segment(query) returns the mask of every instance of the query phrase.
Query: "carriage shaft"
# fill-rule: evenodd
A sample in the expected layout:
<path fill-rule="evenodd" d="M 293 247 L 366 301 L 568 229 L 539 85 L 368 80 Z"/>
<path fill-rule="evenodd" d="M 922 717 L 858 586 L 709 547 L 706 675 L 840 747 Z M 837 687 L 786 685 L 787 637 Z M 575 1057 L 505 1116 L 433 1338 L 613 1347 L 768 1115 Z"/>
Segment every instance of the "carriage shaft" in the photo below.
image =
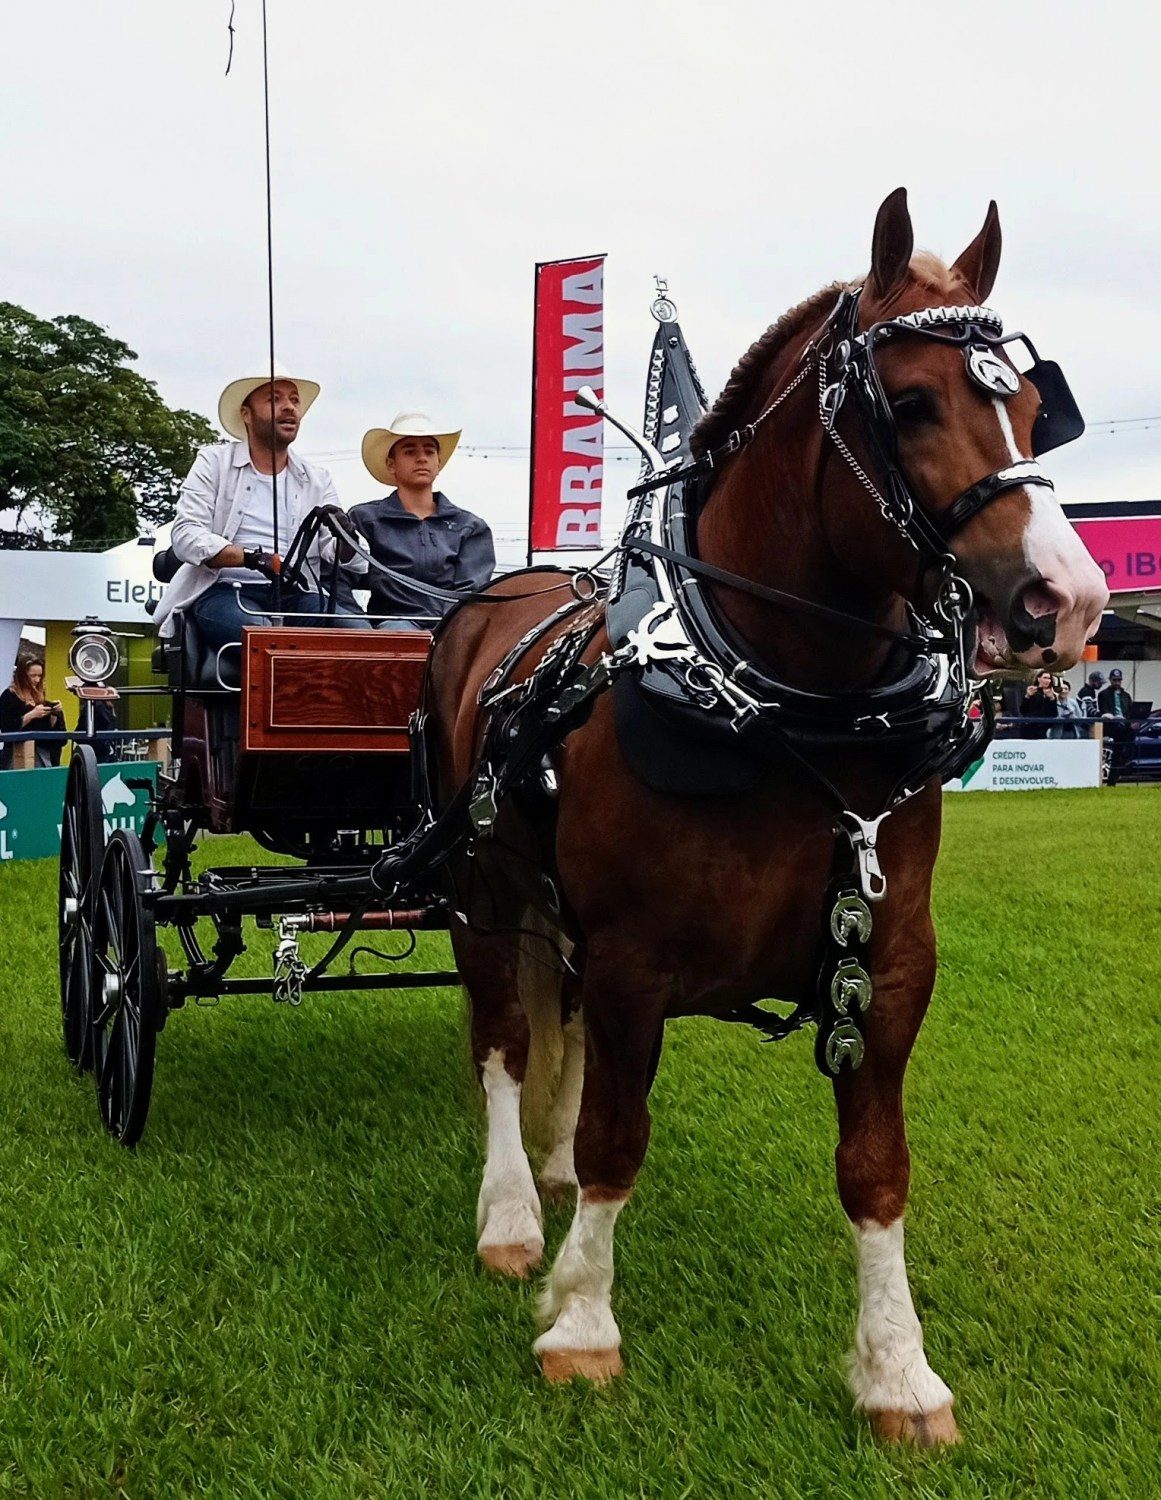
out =
<path fill-rule="evenodd" d="M 452 970 L 403 971 L 345 974 L 325 974 L 303 980 L 302 991 L 336 992 L 369 989 L 413 989 L 454 986 L 460 983 L 459 972 Z M 272 984 L 270 976 L 262 977 L 208 980 L 202 985 L 197 980 L 172 976 L 169 1006 L 184 999 L 225 995 L 259 995 L 270 998 Z"/>

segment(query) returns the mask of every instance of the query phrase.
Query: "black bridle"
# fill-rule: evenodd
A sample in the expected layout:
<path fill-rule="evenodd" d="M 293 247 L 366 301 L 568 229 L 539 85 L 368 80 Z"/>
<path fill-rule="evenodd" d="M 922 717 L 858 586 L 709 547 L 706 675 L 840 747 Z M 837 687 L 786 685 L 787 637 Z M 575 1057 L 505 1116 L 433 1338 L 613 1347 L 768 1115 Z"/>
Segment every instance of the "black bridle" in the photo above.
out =
<path fill-rule="evenodd" d="M 1035 458 L 1084 431 L 1082 420 L 1058 366 L 1047 367 L 1023 333 L 1004 335 L 1001 317 L 991 309 L 980 305 L 929 308 L 877 322 L 861 334 L 858 330 L 861 289 L 844 292 L 826 324 L 831 337 L 819 343 L 820 418 L 832 439 L 850 461 L 834 425 L 842 408 L 848 401 L 859 414 L 861 428 L 879 474 L 881 488 L 860 477 L 896 525 L 919 551 L 938 561 L 945 557 L 950 540 L 972 519 L 1008 490 L 1031 485 L 1054 488 Z M 920 501 L 900 462 L 898 423 L 879 374 L 875 351 L 904 337 L 921 337 L 961 349 L 969 381 L 996 400 L 1008 400 L 1020 390 L 1021 376 L 1006 354 L 1005 345 L 1022 344 L 1033 356 L 1027 376 L 1042 398 L 1033 433 L 1033 459 L 1019 459 L 982 477 L 958 495 L 948 507 L 935 512 Z M 833 360 L 833 379 L 827 382 Z"/>
<path fill-rule="evenodd" d="M 1020 331 L 1004 336 L 1002 320 L 992 309 L 978 305 L 928 308 L 875 323 L 862 334 L 858 330 L 862 286 L 843 290 L 818 336 L 805 348 L 792 379 L 753 422 L 732 432 L 723 444 L 684 466 L 656 474 L 629 492 L 631 500 L 680 479 L 706 478 L 753 440 L 761 426 L 816 366 L 819 420 L 831 441 L 884 514 L 922 556 L 947 572 L 954 565 L 947 544 L 966 524 L 1007 490 L 1032 485 L 1054 488 L 1035 458 L 1081 435 L 1085 425 L 1059 365 L 1041 359 L 1030 340 Z M 1022 344 L 1032 361 L 1022 376 L 1035 386 L 1042 402 L 1032 430 L 1033 459 L 1022 459 L 981 477 L 941 511 L 930 510 L 917 496 L 900 460 L 898 425 L 874 358 L 877 348 L 905 336 L 923 337 L 963 349 L 968 379 L 995 398 L 1006 399 L 1018 392 L 1021 376 L 1004 351 L 1007 345 Z M 878 476 L 873 480 L 858 462 L 838 430 L 837 421 L 844 406 L 854 410 Z"/>

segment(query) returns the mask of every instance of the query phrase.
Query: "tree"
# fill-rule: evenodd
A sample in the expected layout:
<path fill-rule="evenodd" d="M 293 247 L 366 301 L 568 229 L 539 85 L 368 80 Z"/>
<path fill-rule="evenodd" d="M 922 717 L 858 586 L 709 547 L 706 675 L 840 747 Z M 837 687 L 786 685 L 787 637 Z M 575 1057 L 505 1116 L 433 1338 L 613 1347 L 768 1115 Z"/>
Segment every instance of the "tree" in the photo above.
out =
<path fill-rule="evenodd" d="M 194 412 L 168 408 L 152 382 L 130 367 L 138 355 L 95 323 L 74 315 L 43 320 L 14 304 L 0 302 L 0 511 L 16 511 L 14 531 L 30 539 L 26 545 L 67 545 L 77 550 L 105 548 L 134 536 L 143 523 L 155 525 L 172 518 L 176 489 L 190 468 L 198 447 L 215 439 L 210 423 Z"/>

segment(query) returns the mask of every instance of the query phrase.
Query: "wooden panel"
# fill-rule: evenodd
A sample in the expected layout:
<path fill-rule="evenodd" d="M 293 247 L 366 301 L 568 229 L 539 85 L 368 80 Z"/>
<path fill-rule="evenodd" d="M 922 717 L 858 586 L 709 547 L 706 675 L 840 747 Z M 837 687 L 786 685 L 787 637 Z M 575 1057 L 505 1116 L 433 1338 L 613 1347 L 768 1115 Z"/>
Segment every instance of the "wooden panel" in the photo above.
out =
<path fill-rule="evenodd" d="M 243 744 L 245 750 L 302 752 L 310 750 L 407 753 L 407 720 L 418 705 L 431 637 L 429 633 L 284 627 L 245 630 L 243 645 L 245 714 Z"/>

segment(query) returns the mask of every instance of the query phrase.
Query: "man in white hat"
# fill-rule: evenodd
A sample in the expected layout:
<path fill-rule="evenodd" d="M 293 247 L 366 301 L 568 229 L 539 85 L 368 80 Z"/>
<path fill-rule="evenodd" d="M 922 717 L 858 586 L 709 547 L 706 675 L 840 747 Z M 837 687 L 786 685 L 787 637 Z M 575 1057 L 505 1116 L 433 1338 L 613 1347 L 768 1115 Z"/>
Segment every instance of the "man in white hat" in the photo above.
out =
<path fill-rule="evenodd" d="M 269 373 L 235 380 L 224 389 L 219 402 L 219 421 L 235 441 L 201 448 L 180 492 L 171 540 L 172 550 L 180 564 L 153 616 L 163 638 L 174 634 L 174 611 L 182 607 L 191 613 L 210 650 L 241 639 L 242 626 L 268 624 L 275 605 L 273 582 L 283 553 L 307 513 L 316 506 L 339 506 L 330 473 L 299 458 L 291 448 L 305 414 L 319 393 L 318 383 L 291 376 L 276 366 L 273 384 Z M 324 585 L 330 580 L 336 542 L 325 530 L 312 545 L 306 563 Z M 286 582 L 281 589 L 281 610 L 294 614 L 323 612 L 318 591 L 307 592 Z M 336 624 L 366 624 L 340 607 Z M 354 557 L 345 564 L 350 572 L 366 571 L 365 559 Z"/>
<path fill-rule="evenodd" d="M 444 431 L 425 414 L 414 412 L 398 413 L 389 428 L 368 430 L 362 442 L 364 464 L 375 478 L 395 487 L 386 497 L 351 508 L 350 517 L 376 561 L 422 583 L 457 592 L 479 590 L 490 580 L 496 564 L 491 530 L 481 518 L 453 504 L 434 484 L 459 442 L 460 431 Z M 395 617 L 383 625 L 428 627 L 451 607 L 449 602 L 425 594 L 373 571 L 364 579 L 348 580 L 370 589 L 369 614 Z"/>

